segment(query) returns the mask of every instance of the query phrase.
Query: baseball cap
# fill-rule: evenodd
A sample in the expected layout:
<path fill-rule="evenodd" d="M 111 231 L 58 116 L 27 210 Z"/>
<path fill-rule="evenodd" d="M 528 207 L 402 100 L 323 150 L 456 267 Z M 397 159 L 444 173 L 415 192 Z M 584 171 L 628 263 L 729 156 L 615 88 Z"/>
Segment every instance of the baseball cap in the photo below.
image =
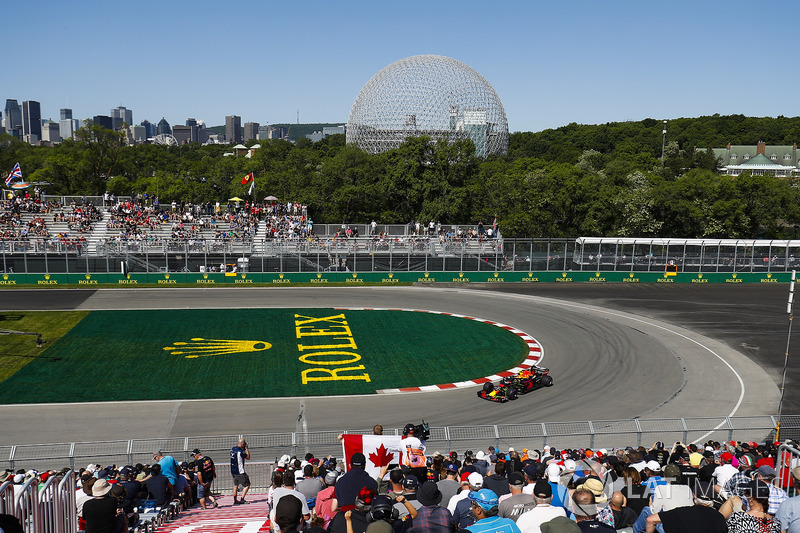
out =
<path fill-rule="evenodd" d="M 419 486 L 418 479 L 414 476 L 407 476 L 403 482 L 403 486 L 405 490 L 416 490 Z"/>
<path fill-rule="evenodd" d="M 291 494 L 285 494 L 279 501 L 275 508 L 275 522 L 283 529 L 294 529 L 300 523 L 302 514 L 302 503 L 299 498 Z"/>
<path fill-rule="evenodd" d="M 375 496 L 375 492 L 367 487 L 363 487 L 357 495 L 356 499 L 361 502 L 365 505 L 371 505 L 372 501 Z"/>
<path fill-rule="evenodd" d="M 730 463 L 733 459 L 733 455 L 729 452 L 725 452 L 720 455 L 720 458 L 726 462 L 726 463 Z"/>
<path fill-rule="evenodd" d="M 469 480 L 468 479 L 471 474 L 470 472 L 465 472 L 460 475 L 460 480 L 462 483 L 467 482 L 468 484 Z"/>
<path fill-rule="evenodd" d="M 663 472 L 665 477 L 673 479 L 681 479 L 681 470 L 677 465 L 673 464 L 669 464 L 664 467 Z"/>
<path fill-rule="evenodd" d="M 524 475 L 520 472 L 516 471 L 511 473 L 508 477 L 508 481 L 509 485 L 520 487 L 525 485 Z"/>
<path fill-rule="evenodd" d="M 758 466 L 757 472 L 758 470 L 758 474 L 764 477 L 773 477 L 777 474 L 774 468 L 768 465 L 763 465 L 759 467 Z"/>
<path fill-rule="evenodd" d="M 661 466 L 657 461 L 651 460 L 646 463 L 645 467 L 650 470 L 656 472 L 660 472 L 661 470 Z"/>
<path fill-rule="evenodd" d="M 350 465 L 353 467 L 359 467 L 364 468 L 366 461 L 366 459 L 363 453 L 358 452 L 351 455 Z"/>
<path fill-rule="evenodd" d="M 552 487 L 546 480 L 541 479 L 536 482 L 534 486 L 533 493 L 535 497 L 542 498 L 548 498 L 552 496 Z"/>
<path fill-rule="evenodd" d="M 523 472 L 532 480 L 536 478 L 538 471 L 539 470 L 537 466 L 530 464 L 532 465 L 528 465 L 523 468 Z"/>
<path fill-rule="evenodd" d="M 452 463 L 451 463 L 446 466 L 446 470 L 449 472 L 458 472 L 458 468 L 456 464 Z"/>
<path fill-rule="evenodd" d="M 483 487 L 483 477 L 479 472 L 474 472 L 469 474 L 468 479 L 469 484 L 472 486 L 479 488 L 479 489 Z"/>
<path fill-rule="evenodd" d="M 192 450 L 192 455 L 197 455 L 201 454 L 200 450 L 197 448 L 196 448 Z"/>
<path fill-rule="evenodd" d="M 489 510 L 499 505 L 497 493 L 489 489 L 482 489 L 478 491 L 470 491 L 468 496 L 471 501 L 477 503 L 483 510 Z"/>

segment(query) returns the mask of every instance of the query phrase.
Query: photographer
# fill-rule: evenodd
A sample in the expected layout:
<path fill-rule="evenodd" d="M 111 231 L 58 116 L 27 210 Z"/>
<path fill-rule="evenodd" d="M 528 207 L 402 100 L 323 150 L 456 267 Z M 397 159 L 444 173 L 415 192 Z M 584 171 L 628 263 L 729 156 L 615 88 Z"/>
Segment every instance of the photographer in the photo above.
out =
<path fill-rule="evenodd" d="M 401 444 L 402 456 L 402 464 L 410 469 L 410 473 L 418 478 L 421 483 L 427 480 L 427 466 L 425 454 L 426 447 L 423 439 L 427 438 L 427 426 L 424 422 L 418 426 L 411 424 L 406 424 L 403 430 L 403 439 Z"/>
<path fill-rule="evenodd" d="M 247 442 L 243 439 L 240 439 L 237 445 L 231 449 L 231 470 L 234 485 L 233 490 L 233 495 L 234 505 L 245 504 L 250 503 L 244 499 L 250 487 L 250 482 L 249 477 L 245 471 L 245 460 L 250 460 L 250 454 Z M 242 487 L 241 499 L 237 499 L 238 486 Z"/>

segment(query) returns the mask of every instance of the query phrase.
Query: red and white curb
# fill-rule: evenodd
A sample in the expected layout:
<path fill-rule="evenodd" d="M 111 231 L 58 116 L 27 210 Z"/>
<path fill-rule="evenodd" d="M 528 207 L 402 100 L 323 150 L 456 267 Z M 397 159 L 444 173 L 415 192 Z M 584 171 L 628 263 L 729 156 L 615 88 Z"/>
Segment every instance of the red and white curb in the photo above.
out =
<path fill-rule="evenodd" d="M 472 387 L 513 375 L 520 371 L 529 369 L 540 364 L 544 357 L 544 350 L 541 344 L 533 337 L 525 332 L 511 326 L 494 321 L 460 314 L 426 310 L 393 308 L 335 308 L 339 310 L 394 311 L 419 312 L 457 317 L 481 322 L 502 328 L 520 337 L 528 347 L 528 354 L 525 360 L 518 366 L 496 374 L 480 378 L 453 383 L 447 383 L 417 387 L 397 388 L 376 390 L 377 394 L 394 394 L 414 392 L 427 392 Z"/>

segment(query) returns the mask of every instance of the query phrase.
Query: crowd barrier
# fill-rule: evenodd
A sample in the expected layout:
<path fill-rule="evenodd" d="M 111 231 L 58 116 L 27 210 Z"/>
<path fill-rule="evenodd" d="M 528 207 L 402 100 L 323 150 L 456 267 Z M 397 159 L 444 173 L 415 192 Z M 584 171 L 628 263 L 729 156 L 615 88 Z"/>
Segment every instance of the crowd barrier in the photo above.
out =
<path fill-rule="evenodd" d="M 19 520 L 25 532 L 32 533 L 77 533 L 76 502 L 76 477 L 75 472 L 71 470 L 62 478 L 50 477 L 40 489 L 37 477 L 29 479 L 17 491 L 10 480 L 0 485 L 0 514 L 6 514 L 14 516 Z"/>
<path fill-rule="evenodd" d="M 153 285 L 164 286 L 181 284 L 196 286 L 261 284 L 275 286 L 304 284 L 318 285 L 337 284 L 357 286 L 365 283 L 387 285 L 404 283 L 431 284 L 437 283 L 458 284 L 481 283 L 586 283 L 593 284 L 616 283 L 671 283 L 694 284 L 788 283 L 791 279 L 791 273 L 720 273 L 592 272 L 580 271 L 559 272 L 551 271 L 527 272 L 487 272 L 443 271 L 410 272 L 304 272 L 270 273 L 253 272 L 161 273 L 149 273 L 137 272 L 125 274 L 103 273 L 0 274 L 0 285 L 13 286 L 29 285 L 38 286 L 70 285 L 79 286 L 108 285 L 122 286 L 131 285 Z"/>
<path fill-rule="evenodd" d="M 427 441 L 428 453 L 440 452 L 444 454 L 454 450 L 461 454 L 468 449 L 476 451 L 492 445 L 500 449 L 541 449 L 546 445 L 562 448 L 614 448 L 643 445 L 649 447 L 656 441 L 690 443 L 696 441 L 716 440 L 722 442 L 731 440 L 764 442 L 773 439 L 777 416 L 750 416 L 746 417 L 725 417 L 607 420 L 466 426 L 431 427 L 431 438 Z M 179 461 L 192 461 L 191 450 L 198 448 L 218 464 L 217 489 L 229 491 L 232 487 L 228 469 L 230 449 L 242 438 L 247 440 L 252 455 L 248 467 L 254 490 L 268 488 L 273 463 L 283 454 L 304 455 L 309 452 L 318 457 L 342 457 L 342 447 L 336 431 L 306 432 L 211 436 L 177 437 L 169 438 L 47 444 L 21 444 L 13 446 L 0 446 L 0 468 L 44 469 L 69 467 L 76 470 L 89 464 L 116 465 L 151 463 L 154 451 L 161 451 Z M 800 415 L 782 415 L 781 440 L 800 438 Z M 384 434 L 402 434 L 402 428 L 385 429 Z M 348 433 L 371 433 L 371 430 L 344 431 Z"/>

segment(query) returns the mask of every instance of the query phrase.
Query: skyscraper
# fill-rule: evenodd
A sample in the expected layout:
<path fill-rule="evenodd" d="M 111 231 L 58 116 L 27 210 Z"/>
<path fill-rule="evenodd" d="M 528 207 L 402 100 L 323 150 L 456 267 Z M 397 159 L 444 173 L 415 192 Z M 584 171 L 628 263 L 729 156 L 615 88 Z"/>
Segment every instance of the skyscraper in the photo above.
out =
<path fill-rule="evenodd" d="M 146 119 L 141 122 L 141 124 L 145 129 L 145 138 L 151 138 L 155 136 L 155 126 L 147 120 Z"/>
<path fill-rule="evenodd" d="M 22 138 L 22 117 L 21 110 L 16 99 L 7 99 L 5 106 L 5 128 L 8 133 L 20 139 Z"/>
<path fill-rule="evenodd" d="M 111 115 L 113 123 L 113 129 L 117 130 L 121 129 L 123 123 L 128 125 L 132 125 L 133 118 L 132 117 L 132 110 L 127 109 L 123 105 L 111 110 Z"/>
<path fill-rule="evenodd" d="M 226 116 L 226 141 L 229 143 L 238 143 L 242 142 L 241 121 L 241 117 L 234 115 L 232 116 Z"/>
<path fill-rule="evenodd" d="M 113 130 L 113 121 L 112 117 L 103 115 L 97 115 L 92 118 L 93 123 L 101 126 L 106 129 Z"/>
<path fill-rule="evenodd" d="M 40 103 L 37 101 L 24 101 L 22 107 L 22 127 L 23 139 L 32 144 L 36 144 L 41 138 L 41 118 Z"/>
<path fill-rule="evenodd" d="M 72 113 L 72 109 L 66 108 L 62 108 L 60 111 L 60 120 L 66 120 L 71 119 L 73 118 Z"/>
<path fill-rule="evenodd" d="M 169 123 L 163 117 L 158 123 L 156 129 L 156 134 L 172 134 L 172 129 Z"/>
<path fill-rule="evenodd" d="M 243 136 L 245 142 L 252 140 L 256 140 L 258 137 L 258 132 L 260 124 L 253 122 L 245 123 L 244 128 Z"/>

